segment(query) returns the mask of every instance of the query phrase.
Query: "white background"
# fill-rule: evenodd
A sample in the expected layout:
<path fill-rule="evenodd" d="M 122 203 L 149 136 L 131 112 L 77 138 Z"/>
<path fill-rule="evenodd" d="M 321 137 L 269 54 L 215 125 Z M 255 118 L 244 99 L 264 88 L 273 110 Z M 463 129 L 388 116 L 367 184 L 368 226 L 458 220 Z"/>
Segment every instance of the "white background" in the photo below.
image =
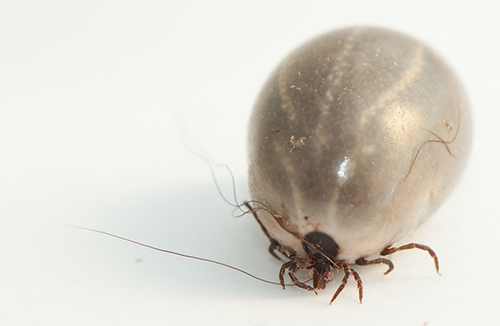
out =
<path fill-rule="evenodd" d="M 492 1 L 312 1 L 252 1 L 242 5 L 231 1 L 71 1 L 0 1 L 0 325 L 182 325 L 186 324 L 249 325 L 492 325 L 498 322 L 500 251 L 498 202 L 500 118 L 500 19 Z M 277 280 L 280 264 L 267 253 L 267 241 L 250 215 L 235 219 L 231 208 L 218 196 L 205 163 L 187 153 L 179 137 L 180 124 L 216 161 L 227 163 L 234 171 L 239 199 L 248 199 L 246 176 L 246 145 L 247 121 L 256 96 L 270 72 L 289 51 L 319 33 L 351 25 L 373 25 L 394 28 L 425 41 L 452 64 L 463 81 L 472 103 L 475 132 L 470 163 L 460 186 L 429 222 L 406 240 L 427 243 L 439 253 L 443 277 L 437 275 L 427 254 L 413 250 L 393 256 L 396 269 L 386 277 L 382 266 L 358 267 L 365 286 L 365 301 L 360 306 L 353 280 L 332 306 L 328 305 L 339 278 L 318 296 L 296 288 L 280 289 L 221 267 L 163 254 L 102 235 L 59 225 L 71 224 L 104 230 L 156 246 L 226 262 L 268 279 Z M 222 170 L 218 179 L 228 197 L 231 185 Z"/>

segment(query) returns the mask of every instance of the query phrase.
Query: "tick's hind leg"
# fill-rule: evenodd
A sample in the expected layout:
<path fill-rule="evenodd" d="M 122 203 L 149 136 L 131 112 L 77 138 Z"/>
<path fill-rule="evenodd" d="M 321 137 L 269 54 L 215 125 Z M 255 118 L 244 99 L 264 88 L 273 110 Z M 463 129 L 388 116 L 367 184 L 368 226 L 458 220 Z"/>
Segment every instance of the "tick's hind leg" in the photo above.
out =
<path fill-rule="evenodd" d="M 386 275 L 391 272 L 394 268 L 394 266 L 391 260 L 384 258 L 380 258 L 373 260 L 367 260 L 363 258 L 359 258 L 356 262 L 357 265 L 364 266 L 378 264 L 384 264 L 388 266 L 388 270 L 383 274 Z"/>
<path fill-rule="evenodd" d="M 437 256 L 433 250 L 429 247 L 425 245 L 413 243 L 411 243 L 406 245 L 394 248 L 388 247 L 381 252 L 381 255 L 385 256 L 399 251 L 413 249 L 418 249 L 423 250 L 428 252 L 429 254 L 434 260 L 437 273 L 440 274 L 439 271 L 439 265 Z"/>

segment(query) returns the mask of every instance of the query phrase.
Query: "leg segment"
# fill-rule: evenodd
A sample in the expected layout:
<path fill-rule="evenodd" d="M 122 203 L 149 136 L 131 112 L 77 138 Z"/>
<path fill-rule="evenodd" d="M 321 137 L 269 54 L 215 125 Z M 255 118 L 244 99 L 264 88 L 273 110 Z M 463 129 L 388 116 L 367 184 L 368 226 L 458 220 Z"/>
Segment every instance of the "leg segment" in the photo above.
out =
<path fill-rule="evenodd" d="M 363 288 L 362 281 L 358 273 L 354 270 L 350 268 L 351 272 L 352 273 L 354 278 L 357 283 L 358 293 L 360 305 L 362 303 L 363 293 Z"/>
<path fill-rule="evenodd" d="M 332 298 L 330 302 L 330 304 L 333 302 L 344 288 L 349 278 L 351 269 L 347 263 L 341 265 L 344 271 L 344 276 L 342 280 L 340 285 Z"/>
<path fill-rule="evenodd" d="M 279 275 L 279 279 L 280 283 L 282 286 L 283 290 L 285 290 L 284 274 L 286 271 L 286 270 L 290 268 L 294 263 L 293 261 L 289 261 L 289 262 L 284 263 L 280 269 Z"/>
<path fill-rule="evenodd" d="M 251 203 L 245 202 L 244 204 L 249 210 L 253 215 L 260 226 L 264 234 L 267 236 L 271 243 L 268 249 L 270 254 L 277 259 L 281 261 L 281 260 L 277 254 L 276 255 L 276 250 L 280 252 L 281 253 L 283 253 L 281 246 L 276 240 L 271 237 L 268 231 L 258 217 L 256 212 L 250 204 Z"/>
<path fill-rule="evenodd" d="M 283 254 L 280 244 L 273 240 L 271 240 L 271 243 L 268 248 L 269 253 L 274 257 L 279 260 L 282 261 L 282 259 L 276 254 L 276 250 L 277 251 Z"/>
<path fill-rule="evenodd" d="M 284 290 L 285 288 L 284 275 L 287 270 L 290 278 L 294 285 L 298 287 L 309 291 L 313 291 L 317 294 L 313 287 L 310 286 L 304 283 L 299 281 L 295 275 L 300 269 L 294 261 L 290 261 L 283 264 L 280 270 L 279 277 L 280 283 L 282 286 Z"/>
<path fill-rule="evenodd" d="M 363 258 L 359 258 L 356 262 L 357 265 L 364 266 L 378 264 L 384 264 L 388 266 L 388 270 L 383 274 L 386 275 L 391 272 L 394 268 L 393 262 L 388 259 L 384 258 L 380 258 L 373 260 L 367 260 Z"/>
<path fill-rule="evenodd" d="M 413 249 L 418 249 L 422 250 L 427 251 L 434 260 L 437 273 L 440 274 L 439 271 L 439 265 L 437 256 L 433 250 L 429 247 L 425 245 L 413 243 L 411 243 L 406 245 L 395 248 L 388 247 L 381 252 L 381 255 L 385 256 L 399 251 Z"/>
<path fill-rule="evenodd" d="M 341 264 L 340 264 L 344 272 L 344 276 L 341 282 L 341 284 L 338 288 L 331 300 L 330 305 L 337 297 L 344 288 L 347 283 L 348 279 L 351 273 L 357 284 L 359 301 L 362 303 L 363 293 L 363 286 L 362 281 L 359 275 L 356 271 L 352 269 L 347 261 L 340 261 Z"/>
<path fill-rule="evenodd" d="M 295 285 L 300 288 L 310 291 L 313 291 L 316 295 L 317 293 L 314 288 L 298 280 L 295 275 L 301 269 L 294 263 L 293 263 L 289 270 L 289 276 L 293 283 Z"/>

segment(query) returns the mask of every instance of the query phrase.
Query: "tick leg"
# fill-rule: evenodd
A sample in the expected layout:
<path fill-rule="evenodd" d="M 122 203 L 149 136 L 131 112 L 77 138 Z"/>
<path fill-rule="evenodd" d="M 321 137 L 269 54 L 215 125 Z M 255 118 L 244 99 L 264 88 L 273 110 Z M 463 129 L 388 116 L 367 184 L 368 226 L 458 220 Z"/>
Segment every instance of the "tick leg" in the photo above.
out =
<path fill-rule="evenodd" d="M 295 275 L 301 269 L 294 263 L 293 263 L 289 270 L 289 276 L 293 283 L 296 286 L 309 291 L 313 291 L 316 295 L 317 293 L 314 288 L 298 280 Z"/>
<path fill-rule="evenodd" d="M 356 262 L 357 265 L 364 266 L 378 264 L 384 264 L 388 266 L 388 270 L 383 274 L 386 275 L 391 272 L 394 268 L 394 266 L 391 260 L 384 258 L 380 258 L 373 260 L 367 260 L 363 258 L 359 258 Z"/>
<path fill-rule="evenodd" d="M 357 283 L 357 284 L 359 299 L 360 304 L 362 303 L 363 293 L 363 288 L 362 281 L 358 273 L 354 270 L 349 267 L 351 272 L 352 273 L 354 278 Z"/>
<path fill-rule="evenodd" d="M 381 255 L 385 256 L 399 251 L 413 249 L 417 248 L 418 249 L 422 250 L 427 251 L 434 260 L 437 273 L 440 275 L 439 270 L 439 265 L 437 256 L 433 250 L 429 247 L 425 245 L 413 243 L 411 243 L 406 245 L 395 248 L 388 247 L 384 249 L 381 253 Z"/>
<path fill-rule="evenodd" d="M 282 285 L 283 291 L 285 288 L 284 275 L 285 271 L 291 267 L 294 263 L 293 261 L 290 261 L 283 264 L 280 269 L 279 276 L 280 284 Z"/>
<path fill-rule="evenodd" d="M 283 251 L 280 244 L 274 239 L 271 237 L 267 229 L 260 220 L 256 212 L 250 204 L 251 203 L 245 202 L 244 204 L 249 210 L 253 215 L 260 226 L 265 235 L 267 236 L 271 243 L 268 249 L 270 254 L 277 259 L 281 261 L 280 257 L 276 254 L 276 250 L 285 255 L 286 256 Z"/>
<path fill-rule="evenodd" d="M 332 298 L 330 302 L 330 304 L 333 302 L 344 288 L 346 284 L 351 273 L 351 270 L 348 264 L 346 263 L 341 265 L 345 273 L 340 285 Z"/>
<path fill-rule="evenodd" d="M 271 243 L 268 248 L 269 253 L 278 260 L 283 261 L 276 253 L 276 251 L 277 251 L 285 255 L 286 256 L 283 252 L 281 245 L 275 241 L 271 239 Z"/>
<path fill-rule="evenodd" d="M 260 220 L 256 212 L 250 204 L 251 203 L 245 202 L 244 204 L 249 210 L 255 218 L 264 233 L 269 239 L 271 242 L 271 244 L 276 243 L 278 242 L 272 238 L 269 233 L 267 229 Z"/>

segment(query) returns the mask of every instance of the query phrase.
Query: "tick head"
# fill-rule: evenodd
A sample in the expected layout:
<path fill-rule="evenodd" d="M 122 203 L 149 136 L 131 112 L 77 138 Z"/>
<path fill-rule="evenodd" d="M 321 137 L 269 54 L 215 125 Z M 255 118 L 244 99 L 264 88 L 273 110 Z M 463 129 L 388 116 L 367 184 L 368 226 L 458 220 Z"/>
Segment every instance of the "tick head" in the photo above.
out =
<path fill-rule="evenodd" d="M 328 235 L 324 233 L 316 231 L 314 231 L 307 234 L 302 242 L 303 248 L 309 256 L 310 264 L 313 275 L 313 285 L 315 289 L 325 289 L 326 285 L 332 280 L 332 270 L 340 268 L 335 263 L 336 257 L 338 254 L 339 248 L 336 242 Z"/>

